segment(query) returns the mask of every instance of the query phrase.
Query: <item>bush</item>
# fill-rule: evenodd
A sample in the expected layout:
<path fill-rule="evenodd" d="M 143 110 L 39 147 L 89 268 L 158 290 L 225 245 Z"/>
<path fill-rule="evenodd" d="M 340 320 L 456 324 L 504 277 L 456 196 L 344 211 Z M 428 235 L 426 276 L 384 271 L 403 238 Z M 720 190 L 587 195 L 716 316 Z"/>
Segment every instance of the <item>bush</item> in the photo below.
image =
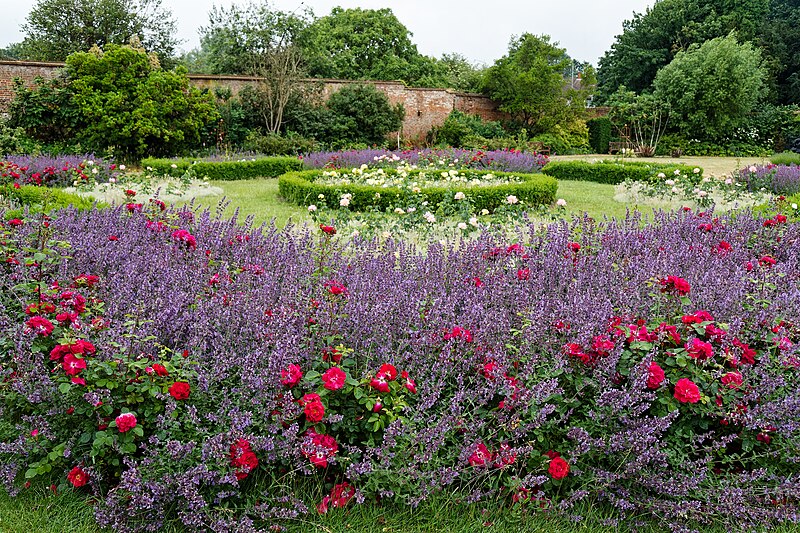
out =
<path fill-rule="evenodd" d="M 22 128 L 9 126 L 5 120 L 0 119 L 0 157 L 11 154 L 33 154 L 41 152 L 41 145 L 27 135 Z"/>
<path fill-rule="evenodd" d="M 693 139 L 689 140 L 678 135 L 668 134 L 662 136 L 657 149 L 656 155 L 692 156 L 713 157 L 763 157 L 770 154 L 770 150 L 757 144 L 733 140 L 718 143 Z"/>
<path fill-rule="evenodd" d="M 609 151 L 609 145 L 612 135 L 612 125 L 611 120 L 606 117 L 600 117 L 587 121 L 589 140 L 589 144 L 593 152 L 599 154 L 607 154 Z"/>
<path fill-rule="evenodd" d="M 351 194 L 349 209 L 356 211 L 364 211 L 374 209 L 385 211 L 398 206 L 411 198 L 423 197 L 423 201 L 428 201 L 432 210 L 453 192 L 453 187 L 427 187 L 416 193 L 404 188 L 349 184 L 345 185 L 318 184 L 314 181 L 323 175 L 323 171 L 312 170 L 308 171 L 287 173 L 279 178 L 279 194 L 288 201 L 300 205 L 322 205 L 332 208 L 339 208 L 342 194 Z M 491 211 L 505 204 L 508 197 L 512 195 L 528 205 L 548 205 L 554 202 L 558 184 L 554 179 L 538 174 L 513 174 L 513 175 L 522 178 L 521 183 L 514 183 L 465 188 L 461 189 L 472 202 L 476 210 L 487 209 Z M 408 179 L 412 180 L 423 171 L 418 170 L 408 173 Z M 496 177 L 501 178 L 512 174 L 500 172 L 492 172 Z M 387 168 L 387 175 L 394 175 L 395 171 Z"/>
<path fill-rule="evenodd" d="M 89 210 L 96 204 L 95 200 L 68 193 L 58 189 L 46 188 L 30 185 L 25 185 L 18 188 L 8 185 L 2 185 L 0 189 L 0 206 L 5 205 L 3 216 L 6 220 L 21 217 L 26 213 L 47 213 L 66 208 L 71 206 L 79 210 Z M 100 208 L 105 204 L 98 204 Z"/>
<path fill-rule="evenodd" d="M 428 134 L 429 141 L 434 144 L 461 148 L 467 140 L 472 138 L 493 139 L 501 138 L 507 135 L 500 122 L 496 121 L 484 121 L 480 116 L 467 114 L 453 109 L 440 127 L 434 127 Z"/>
<path fill-rule="evenodd" d="M 201 137 L 217 120 L 218 116 L 212 97 L 190 86 L 185 69 L 167 71 L 160 68 L 151 56 L 140 49 L 108 44 L 105 50 L 71 54 L 67 59 L 64 77 L 48 82 L 41 82 L 31 90 L 17 84 L 15 98 L 10 107 L 11 124 L 23 128 L 26 134 L 43 143 L 61 143 L 80 144 L 84 150 L 99 153 L 110 152 L 123 159 L 137 159 L 150 155 L 177 154 L 201 144 Z"/>
<path fill-rule="evenodd" d="M 291 132 L 285 135 L 273 134 L 264 135 L 254 130 L 249 132 L 241 146 L 243 150 L 266 155 L 298 155 L 315 151 L 319 149 L 319 143 L 312 139 L 306 138 Z"/>
<path fill-rule="evenodd" d="M 683 165 L 655 164 L 644 162 L 616 162 L 608 161 L 593 163 L 582 161 L 562 161 L 558 162 L 550 162 L 543 168 L 542 172 L 559 180 L 578 181 L 588 181 L 607 184 L 618 184 L 627 180 L 638 181 L 652 181 L 656 179 L 658 174 L 662 173 L 668 176 L 672 174 L 677 170 L 684 174 L 693 175 L 694 167 Z"/>
<path fill-rule="evenodd" d="M 784 152 L 772 155 L 770 158 L 771 163 L 778 165 L 800 165 L 800 153 L 790 152 Z"/>
<path fill-rule="evenodd" d="M 354 143 L 364 143 L 368 145 L 382 145 L 386 143 L 387 134 L 400 130 L 404 114 L 403 105 L 392 106 L 385 94 L 369 84 L 349 84 L 330 95 L 326 105 L 333 112 L 346 127 L 340 127 L 340 133 L 339 140 Z"/>
<path fill-rule="evenodd" d="M 274 178 L 287 172 L 303 169 L 303 164 L 300 159 L 292 157 L 261 157 L 259 158 L 245 158 L 235 161 L 217 161 L 186 159 L 159 159 L 151 158 L 142 160 L 141 165 L 156 174 L 175 177 L 179 177 L 190 171 L 194 173 L 198 178 L 207 178 L 211 180 L 229 181 L 259 178 Z"/>

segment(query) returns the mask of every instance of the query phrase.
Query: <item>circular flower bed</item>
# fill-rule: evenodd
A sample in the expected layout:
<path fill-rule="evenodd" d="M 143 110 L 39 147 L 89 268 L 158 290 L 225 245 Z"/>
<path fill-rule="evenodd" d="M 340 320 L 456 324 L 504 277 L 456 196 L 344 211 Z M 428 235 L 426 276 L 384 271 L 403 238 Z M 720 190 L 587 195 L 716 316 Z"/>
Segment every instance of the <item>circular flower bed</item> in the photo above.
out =
<path fill-rule="evenodd" d="M 363 165 L 350 171 L 322 170 L 289 173 L 279 177 L 279 192 L 287 200 L 300 205 L 310 205 L 334 207 L 346 207 L 358 211 L 371 209 L 390 210 L 403 204 L 412 198 L 425 200 L 434 208 L 446 199 L 457 195 L 461 198 L 468 198 L 476 209 L 493 210 L 503 205 L 521 202 L 531 206 L 548 205 L 554 203 L 558 182 L 553 178 L 539 174 L 491 172 L 466 169 L 432 170 L 422 170 L 403 167 L 396 169 L 372 168 Z"/>

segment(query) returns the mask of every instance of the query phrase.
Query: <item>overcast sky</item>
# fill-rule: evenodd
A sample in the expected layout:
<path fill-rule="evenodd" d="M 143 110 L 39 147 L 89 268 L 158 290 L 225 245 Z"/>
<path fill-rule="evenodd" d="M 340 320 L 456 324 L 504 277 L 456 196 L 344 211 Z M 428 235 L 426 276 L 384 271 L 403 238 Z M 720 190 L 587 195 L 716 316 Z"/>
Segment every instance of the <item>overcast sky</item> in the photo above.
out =
<path fill-rule="evenodd" d="M 334 6 L 370 8 L 391 8 L 400 21 L 413 33 L 413 40 L 421 53 L 438 57 L 445 53 L 458 52 L 474 62 L 490 64 L 506 53 L 510 36 L 523 33 L 548 34 L 575 59 L 595 64 L 622 30 L 622 22 L 632 17 L 633 12 L 644 12 L 646 8 L 654 4 L 654 0 L 404 0 L 397 1 L 365 0 L 307 0 L 302 4 L 311 8 L 316 16 L 327 15 Z M 182 40 L 181 49 L 188 50 L 199 45 L 198 28 L 208 22 L 208 12 L 213 4 L 227 6 L 235 2 L 215 0 L 163 0 L 163 6 L 171 10 L 178 22 L 178 38 Z M 24 38 L 20 28 L 36 0 L 1 0 L 3 5 L 0 20 L 0 48 Z M 302 3 L 298 0 L 275 0 L 270 3 L 279 10 L 293 11 Z M 234 3 L 243 4 L 243 0 Z"/>

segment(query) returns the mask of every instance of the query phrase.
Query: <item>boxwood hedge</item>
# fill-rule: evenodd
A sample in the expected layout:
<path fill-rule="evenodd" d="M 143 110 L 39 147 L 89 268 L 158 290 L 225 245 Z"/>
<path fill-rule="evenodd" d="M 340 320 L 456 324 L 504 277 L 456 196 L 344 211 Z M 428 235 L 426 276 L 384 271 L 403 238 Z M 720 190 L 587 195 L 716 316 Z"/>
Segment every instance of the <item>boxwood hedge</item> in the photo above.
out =
<path fill-rule="evenodd" d="M 191 168 L 198 178 L 207 178 L 211 180 L 231 181 L 258 178 L 273 178 L 290 171 L 295 171 L 303 169 L 303 164 L 301 160 L 295 157 L 263 157 L 252 160 L 230 161 L 210 161 L 190 159 L 160 159 L 150 158 L 142 160 L 141 165 L 145 169 L 150 168 L 155 174 L 177 177 L 181 176 Z"/>
<path fill-rule="evenodd" d="M 675 170 L 680 170 L 681 174 L 692 174 L 695 167 L 678 164 L 662 164 L 647 162 L 626 162 L 604 161 L 595 163 L 583 161 L 559 161 L 549 163 L 543 168 L 542 172 L 559 180 L 580 181 L 588 181 L 606 184 L 619 184 L 628 179 L 636 181 L 650 181 L 656 178 L 660 172 L 668 176 L 673 174 Z"/>
<path fill-rule="evenodd" d="M 350 210 L 361 211 L 372 208 L 383 210 L 399 205 L 413 198 L 419 200 L 421 196 L 434 208 L 453 192 L 454 188 L 442 187 L 432 187 L 422 188 L 421 192 L 416 194 L 406 189 L 363 185 L 340 185 L 314 183 L 316 179 L 322 175 L 322 169 L 298 172 L 290 172 L 279 177 L 279 193 L 286 200 L 299 205 L 316 205 L 320 207 L 338 208 L 341 195 L 348 193 L 352 195 L 349 206 Z M 492 172 L 496 177 L 513 176 L 521 177 L 522 182 L 476 187 L 462 187 L 458 189 L 471 199 L 475 208 L 492 210 L 506 203 L 507 196 L 513 195 L 528 205 L 548 205 L 554 202 L 557 189 L 557 182 L 554 178 L 540 174 L 531 174 Z M 412 175 L 421 171 L 412 171 Z"/>
<path fill-rule="evenodd" d="M 0 202 L 1 206 L 7 201 L 10 207 L 3 212 L 3 218 L 7 219 L 20 217 L 26 208 L 30 213 L 48 212 L 72 206 L 80 210 L 87 210 L 95 206 L 106 208 L 106 204 L 96 203 L 95 200 L 68 193 L 55 188 L 26 185 L 17 188 L 7 185 L 0 188 Z"/>

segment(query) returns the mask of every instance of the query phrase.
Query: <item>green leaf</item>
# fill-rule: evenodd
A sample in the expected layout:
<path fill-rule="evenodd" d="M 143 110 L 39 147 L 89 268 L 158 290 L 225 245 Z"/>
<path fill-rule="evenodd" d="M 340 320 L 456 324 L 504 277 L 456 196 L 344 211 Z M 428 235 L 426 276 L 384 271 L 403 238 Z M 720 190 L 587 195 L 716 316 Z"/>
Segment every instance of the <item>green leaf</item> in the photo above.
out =
<path fill-rule="evenodd" d="M 58 388 L 59 392 L 63 394 L 67 394 L 71 389 L 72 385 L 71 383 L 61 383 Z"/>
<path fill-rule="evenodd" d="M 37 469 L 35 468 L 29 468 L 25 473 L 25 478 L 28 479 L 34 478 L 38 473 Z"/>

